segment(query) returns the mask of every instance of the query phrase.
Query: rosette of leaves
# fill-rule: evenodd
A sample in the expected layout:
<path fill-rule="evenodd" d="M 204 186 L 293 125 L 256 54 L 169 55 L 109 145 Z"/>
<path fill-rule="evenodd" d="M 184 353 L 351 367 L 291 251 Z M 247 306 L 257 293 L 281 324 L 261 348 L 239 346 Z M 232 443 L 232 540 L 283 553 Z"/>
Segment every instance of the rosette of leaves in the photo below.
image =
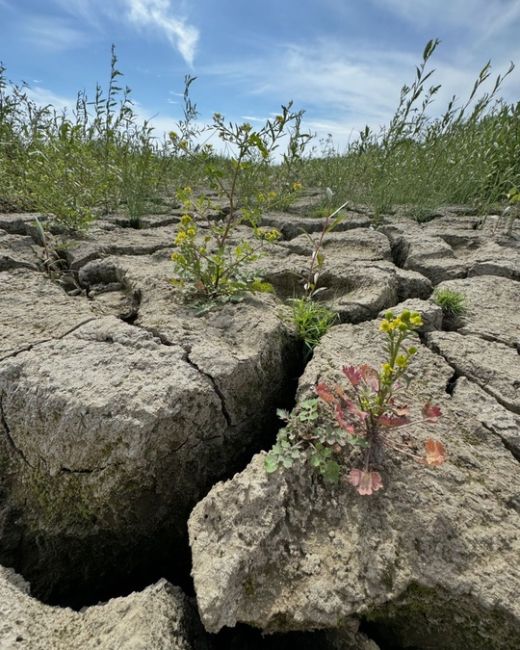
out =
<path fill-rule="evenodd" d="M 418 444 L 409 435 L 397 437 L 394 430 L 412 423 L 409 407 L 398 399 L 408 367 L 417 350 L 413 345 L 406 345 L 406 341 L 415 329 L 422 325 L 422 317 L 417 313 L 405 310 L 397 317 L 388 311 L 379 328 L 385 334 L 387 357 L 378 370 L 366 364 L 343 366 L 342 373 L 347 382 L 330 385 L 320 381 L 315 387 L 316 398 L 305 401 L 291 414 L 281 413 L 287 424 L 280 432 L 276 444 L 266 457 L 265 468 L 269 474 L 280 468 L 290 468 L 296 463 L 312 465 L 329 483 L 337 483 L 342 477 L 345 482 L 354 486 L 360 495 L 370 495 L 383 487 L 383 479 L 376 467 L 381 464 L 385 448 L 410 456 L 420 463 L 432 466 L 443 464 L 446 453 L 442 443 L 429 437 L 424 444 L 424 453 L 419 455 Z M 438 406 L 428 403 L 422 407 L 422 420 L 433 423 L 442 414 Z"/>

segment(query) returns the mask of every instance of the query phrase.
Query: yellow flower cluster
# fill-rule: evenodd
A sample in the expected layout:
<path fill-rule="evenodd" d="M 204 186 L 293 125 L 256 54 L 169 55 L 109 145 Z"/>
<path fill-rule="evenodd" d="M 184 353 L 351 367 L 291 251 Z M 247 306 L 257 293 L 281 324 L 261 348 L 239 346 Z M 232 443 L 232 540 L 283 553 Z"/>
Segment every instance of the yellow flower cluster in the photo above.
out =
<path fill-rule="evenodd" d="M 413 330 L 422 326 L 423 322 L 421 315 L 417 312 L 412 312 L 405 308 L 399 316 L 394 316 L 393 312 L 389 311 L 385 314 L 384 319 L 381 323 L 379 328 L 382 332 L 389 333 L 396 331 L 406 332 L 407 331 Z"/>
<path fill-rule="evenodd" d="M 292 185 L 292 189 L 295 193 L 296 192 L 302 189 L 303 186 L 301 182 L 295 181 Z"/>
<path fill-rule="evenodd" d="M 189 226 L 179 230 L 175 238 L 175 245 L 178 246 L 182 246 L 182 245 L 192 241 L 197 234 L 197 230 L 195 226 Z"/>
<path fill-rule="evenodd" d="M 275 229 L 265 230 L 267 229 L 256 228 L 255 234 L 258 238 L 269 242 L 273 242 L 278 240 L 282 236 L 279 230 Z"/>

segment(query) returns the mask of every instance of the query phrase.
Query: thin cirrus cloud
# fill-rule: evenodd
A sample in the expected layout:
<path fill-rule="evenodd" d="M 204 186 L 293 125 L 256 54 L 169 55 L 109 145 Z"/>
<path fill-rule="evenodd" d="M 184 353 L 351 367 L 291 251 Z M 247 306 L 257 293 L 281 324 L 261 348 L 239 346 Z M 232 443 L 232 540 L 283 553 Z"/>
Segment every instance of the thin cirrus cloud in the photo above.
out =
<path fill-rule="evenodd" d="M 451 0 L 442 4 L 442 9 L 439 4 L 428 0 L 371 0 L 377 7 L 385 9 L 397 15 L 408 22 L 420 27 L 429 26 L 438 23 L 444 26 L 461 27 L 468 31 L 481 36 L 483 40 L 490 40 L 503 29 L 517 21 L 520 16 L 520 3 L 516 0 Z"/>
<path fill-rule="evenodd" d="M 199 32 L 197 28 L 189 24 L 185 20 L 174 15 L 169 0 L 126 0 L 129 21 L 139 28 L 151 28 L 163 33 L 172 45 L 176 48 L 187 63 L 193 66 L 194 59 L 199 38 Z"/>
<path fill-rule="evenodd" d="M 195 26 L 188 23 L 186 19 L 177 14 L 170 0 L 120 0 L 108 4 L 105 0 L 54 0 L 58 6 L 83 24 L 88 23 L 91 27 L 102 29 L 101 17 L 112 22 L 121 22 L 121 17 L 135 29 L 142 31 L 153 31 L 165 37 L 189 65 L 193 65 L 200 36 L 199 30 Z"/>
<path fill-rule="evenodd" d="M 75 28 L 67 21 L 62 19 L 31 16 L 26 18 L 23 25 L 21 33 L 24 41 L 40 49 L 57 52 L 71 49 L 75 47 L 80 46 L 88 42 L 87 35 L 81 30 Z"/>
<path fill-rule="evenodd" d="M 414 79 L 416 65 L 422 55 L 422 46 L 417 49 L 383 48 L 368 42 L 352 42 L 347 44 L 331 39 L 317 39 L 304 45 L 291 43 L 271 48 L 270 54 L 261 57 L 208 65 L 200 70 L 204 75 L 215 78 L 241 89 L 245 96 L 251 95 L 262 100 L 262 105 L 273 109 L 281 101 L 293 99 L 296 108 L 306 108 L 304 127 L 316 132 L 320 138 L 331 132 L 338 144 L 344 145 L 351 141 L 366 124 L 375 130 L 388 122 L 397 107 L 401 87 Z M 459 104 L 466 98 L 483 63 L 477 55 L 461 67 L 456 60 L 443 58 L 441 45 L 441 56 L 436 55 L 430 66 L 436 70 L 431 82 L 443 84 L 430 111 L 431 116 L 441 114 L 454 93 L 459 97 Z M 505 96 L 514 98 L 516 83 L 514 78 L 508 80 Z M 504 72 L 509 62 L 499 60 L 494 68 L 495 72 Z M 494 79 L 494 75 L 486 86 L 488 90 Z M 243 113 L 249 116 L 254 115 L 256 120 L 259 114 Z M 269 98 L 277 98 L 272 105 Z"/>

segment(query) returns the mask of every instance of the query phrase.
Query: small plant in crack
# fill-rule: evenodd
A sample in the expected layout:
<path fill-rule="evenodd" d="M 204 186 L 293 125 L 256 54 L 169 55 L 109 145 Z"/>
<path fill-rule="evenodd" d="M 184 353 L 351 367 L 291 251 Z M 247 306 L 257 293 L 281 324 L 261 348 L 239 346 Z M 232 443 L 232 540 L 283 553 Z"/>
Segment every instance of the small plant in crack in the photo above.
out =
<path fill-rule="evenodd" d="M 462 293 L 446 288 L 441 288 L 436 290 L 433 297 L 435 303 L 441 307 L 444 317 L 448 322 L 452 324 L 454 323 L 466 313 L 465 297 Z"/>
<path fill-rule="evenodd" d="M 186 289 L 190 299 L 198 297 L 209 303 L 238 299 L 247 292 L 270 291 L 271 286 L 250 269 L 252 263 L 258 260 L 265 242 L 275 242 L 281 235 L 276 229 L 259 228 L 261 213 L 269 204 L 270 196 L 261 190 L 261 180 L 268 168 L 271 156 L 294 122 L 301 118 L 301 113 L 292 113 L 290 102 L 274 120 L 267 120 L 264 126 L 255 131 L 249 123 L 240 124 L 226 123 L 223 116 L 217 113 L 213 116 L 213 126 L 208 129 L 216 134 L 233 151 L 230 159 L 219 164 L 209 145 L 202 148 L 197 154 L 204 167 L 209 185 L 227 205 L 225 210 L 219 209 L 206 197 L 196 198 L 189 187 L 177 193 L 186 211 L 177 230 L 175 244 L 177 248 L 172 257 L 176 277 L 172 281 L 174 285 Z M 240 230 L 240 226 L 249 226 L 251 235 Z M 200 222 L 205 222 L 204 231 Z"/>
<path fill-rule="evenodd" d="M 189 301 L 198 301 L 205 310 L 216 304 L 232 300 L 240 300 L 246 292 L 268 292 L 272 290 L 271 285 L 260 278 L 258 274 L 250 270 L 250 265 L 262 257 L 264 242 L 275 242 L 281 234 L 275 229 L 263 229 L 253 224 L 251 240 L 236 237 L 237 222 L 212 220 L 213 207 L 210 199 L 206 196 L 194 197 L 191 188 L 186 188 L 177 194 L 186 210 L 179 224 L 175 240 L 176 249 L 170 258 L 174 261 L 176 277 L 172 281 L 173 285 L 183 289 Z M 201 218 L 207 220 L 203 228 L 200 223 Z"/>
<path fill-rule="evenodd" d="M 318 238 L 314 239 L 309 233 L 304 233 L 312 245 L 312 250 L 309 267 L 303 285 L 304 292 L 303 297 L 291 299 L 292 319 L 298 335 L 304 343 L 306 350 L 306 355 L 309 356 L 322 337 L 339 318 L 337 313 L 324 304 L 319 302 L 316 298 L 327 288 L 319 285 L 320 278 L 325 264 L 325 257 L 323 251 L 323 244 L 326 235 L 333 231 L 344 218 L 339 213 L 347 205 L 344 203 L 324 219 L 323 227 Z M 327 189 L 331 199 L 332 194 L 331 189 Z"/>
<path fill-rule="evenodd" d="M 67 246 L 65 242 L 60 242 L 54 235 L 47 230 L 39 219 L 36 216 L 34 224 L 37 232 L 37 235 L 42 247 L 41 262 L 43 269 L 49 278 L 62 286 L 66 290 L 76 293 L 81 293 L 82 289 L 77 280 L 77 277 L 71 269 L 63 254 Z"/>
<path fill-rule="evenodd" d="M 316 397 L 304 401 L 290 414 L 282 411 L 278 414 L 287 424 L 279 433 L 276 443 L 266 457 L 265 468 L 269 474 L 280 468 L 291 468 L 295 463 L 309 464 L 328 482 L 334 484 L 340 480 L 353 486 L 360 495 L 370 495 L 383 487 L 383 479 L 377 468 L 381 465 L 385 449 L 404 454 L 423 464 L 434 466 L 443 464 L 446 454 L 444 444 L 430 437 L 424 442 L 424 454 L 419 454 L 419 445 L 409 433 L 396 437 L 395 430 L 411 423 L 410 408 L 399 400 L 409 365 L 417 352 L 415 347 L 406 343 L 414 331 L 423 324 L 420 314 L 405 309 L 398 317 L 388 311 L 379 327 L 386 338 L 386 359 L 378 370 L 366 364 L 343 366 L 342 373 L 347 382 L 330 385 L 324 382 L 317 383 L 314 390 Z M 440 408 L 428 402 L 422 408 L 422 421 L 434 423 L 441 414 Z"/>

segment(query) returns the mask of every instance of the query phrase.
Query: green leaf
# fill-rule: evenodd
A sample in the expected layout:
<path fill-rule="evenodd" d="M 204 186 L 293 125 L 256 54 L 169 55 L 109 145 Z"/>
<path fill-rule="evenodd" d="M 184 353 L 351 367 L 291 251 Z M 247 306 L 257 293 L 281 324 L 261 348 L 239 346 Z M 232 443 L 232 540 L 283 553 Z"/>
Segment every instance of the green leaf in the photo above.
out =
<path fill-rule="evenodd" d="M 264 461 L 264 466 L 266 473 L 271 474 L 269 473 L 274 473 L 278 468 L 278 462 L 276 458 L 270 452 L 266 457 Z"/>
<path fill-rule="evenodd" d="M 330 483 L 337 484 L 339 480 L 340 472 L 340 468 L 339 464 L 335 461 L 329 460 L 325 464 L 322 470 L 323 475 L 325 480 Z"/>

